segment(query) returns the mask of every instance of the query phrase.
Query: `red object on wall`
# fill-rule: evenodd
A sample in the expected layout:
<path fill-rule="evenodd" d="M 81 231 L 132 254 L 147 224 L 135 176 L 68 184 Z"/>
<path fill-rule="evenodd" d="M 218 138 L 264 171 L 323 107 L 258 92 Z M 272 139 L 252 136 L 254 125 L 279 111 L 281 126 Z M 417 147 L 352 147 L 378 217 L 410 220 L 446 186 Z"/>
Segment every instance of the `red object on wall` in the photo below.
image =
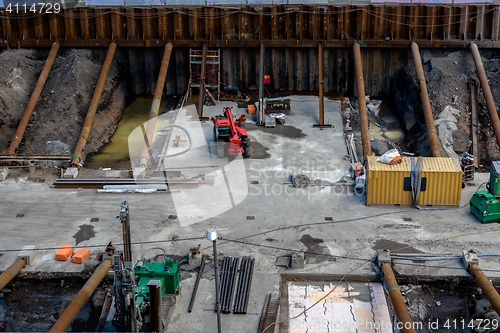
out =
<path fill-rule="evenodd" d="M 264 75 L 264 84 L 270 84 L 270 75 Z"/>

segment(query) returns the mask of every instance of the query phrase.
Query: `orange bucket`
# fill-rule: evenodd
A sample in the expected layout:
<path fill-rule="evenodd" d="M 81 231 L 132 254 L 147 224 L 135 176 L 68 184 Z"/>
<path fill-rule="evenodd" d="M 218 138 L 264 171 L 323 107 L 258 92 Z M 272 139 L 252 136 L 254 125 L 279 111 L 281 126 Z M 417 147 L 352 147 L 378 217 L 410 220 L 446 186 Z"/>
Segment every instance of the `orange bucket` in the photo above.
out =
<path fill-rule="evenodd" d="M 256 108 L 255 105 L 251 104 L 249 104 L 248 107 L 248 114 L 254 114 L 256 112 Z"/>

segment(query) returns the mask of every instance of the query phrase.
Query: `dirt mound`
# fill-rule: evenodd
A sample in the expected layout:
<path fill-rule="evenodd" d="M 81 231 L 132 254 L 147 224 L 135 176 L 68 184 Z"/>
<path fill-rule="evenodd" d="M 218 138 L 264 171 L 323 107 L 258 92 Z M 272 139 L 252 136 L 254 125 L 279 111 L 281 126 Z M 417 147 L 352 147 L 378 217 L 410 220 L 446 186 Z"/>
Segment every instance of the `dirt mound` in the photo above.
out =
<path fill-rule="evenodd" d="M 14 134 L 22 114 L 29 98 L 29 92 L 33 91 L 35 84 L 43 66 L 48 52 L 38 52 L 32 49 L 23 49 L 19 50 L 6 51 L 0 54 L 0 84 L 0 152 L 7 149 L 11 139 Z"/>
<path fill-rule="evenodd" d="M 470 151 L 471 136 L 471 114 L 469 81 L 477 81 L 477 74 L 475 66 L 470 50 L 428 50 L 420 50 L 431 106 L 442 146 L 441 152 L 442 156 L 457 156 Z M 412 63 L 393 77 L 391 93 L 393 95 L 403 123 L 406 127 L 408 137 L 413 138 L 412 143 L 414 152 L 418 155 L 427 156 L 431 155 L 423 116 L 418 84 L 415 73 L 414 65 Z M 500 158 L 499 149 L 493 131 L 481 89 L 478 98 L 478 113 L 480 121 L 479 128 L 480 156 L 482 164 L 489 164 L 489 162 Z M 481 54 L 490 85 L 496 104 L 500 105 L 500 58 L 498 53 L 492 50 L 486 51 L 481 50 Z M 452 110 L 453 117 L 449 117 L 449 110 Z"/>
<path fill-rule="evenodd" d="M 75 147 L 92 98 L 105 55 L 102 50 L 78 49 L 60 49 L 36 107 L 18 152 L 26 154 L 72 154 Z M 11 74 L 0 79 L 0 105 L 4 106 L 0 112 L 3 121 L 0 141 L 7 148 L 18 124 L 46 58 L 47 52 L 40 54 L 34 50 L 6 51 L 0 55 L 0 68 Z M 115 56 L 104 90 L 95 120 L 96 125 L 92 130 L 87 146 L 86 153 L 96 151 L 105 143 L 113 132 L 125 106 L 126 84 L 121 78 L 123 66 L 118 57 Z"/>

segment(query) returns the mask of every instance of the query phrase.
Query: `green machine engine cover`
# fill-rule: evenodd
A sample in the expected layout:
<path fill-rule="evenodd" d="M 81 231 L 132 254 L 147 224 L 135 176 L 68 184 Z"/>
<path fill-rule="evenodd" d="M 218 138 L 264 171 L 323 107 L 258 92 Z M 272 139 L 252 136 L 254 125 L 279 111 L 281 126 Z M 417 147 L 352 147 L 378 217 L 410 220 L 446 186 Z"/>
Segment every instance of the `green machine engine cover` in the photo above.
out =
<path fill-rule="evenodd" d="M 493 161 L 491 165 L 490 174 L 490 183 L 489 181 L 490 189 L 491 193 L 496 197 L 500 197 L 500 161 Z"/>
<path fill-rule="evenodd" d="M 134 275 L 139 278 L 139 280 L 136 286 L 136 301 L 141 302 L 149 298 L 149 290 L 148 283 L 152 280 L 161 280 L 161 296 L 169 294 L 177 294 L 181 276 L 179 268 L 179 263 L 168 257 L 164 262 L 139 262 L 134 266 Z"/>
<path fill-rule="evenodd" d="M 480 190 L 475 193 L 472 197 L 470 201 L 470 209 L 471 213 L 477 217 L 482 223 L 500 222 L 500 202 L 496 199 L 494 195 L 484 190 Z"/>

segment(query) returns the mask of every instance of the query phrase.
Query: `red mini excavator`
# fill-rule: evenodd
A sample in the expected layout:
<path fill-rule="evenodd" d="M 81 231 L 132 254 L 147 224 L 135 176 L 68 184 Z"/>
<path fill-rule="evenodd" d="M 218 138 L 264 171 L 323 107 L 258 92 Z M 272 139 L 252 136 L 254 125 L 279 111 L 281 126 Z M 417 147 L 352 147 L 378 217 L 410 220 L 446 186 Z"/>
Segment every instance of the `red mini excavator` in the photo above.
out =
<path fill-rule="evenodd" d="M 223 110 L 224 114 L 213 117 L 212 120 L 214 124 L 214 142 L 224 142 L 229 143 L 228 154 L 230 156 L 235 156 L 241 154 L 245 157 L 250 157 L 250 141 L 246 130 L 244 127 L 245 115 L 241 115 L 236 122 L 235 122 L 231 107 L 224 107 Z"/>

